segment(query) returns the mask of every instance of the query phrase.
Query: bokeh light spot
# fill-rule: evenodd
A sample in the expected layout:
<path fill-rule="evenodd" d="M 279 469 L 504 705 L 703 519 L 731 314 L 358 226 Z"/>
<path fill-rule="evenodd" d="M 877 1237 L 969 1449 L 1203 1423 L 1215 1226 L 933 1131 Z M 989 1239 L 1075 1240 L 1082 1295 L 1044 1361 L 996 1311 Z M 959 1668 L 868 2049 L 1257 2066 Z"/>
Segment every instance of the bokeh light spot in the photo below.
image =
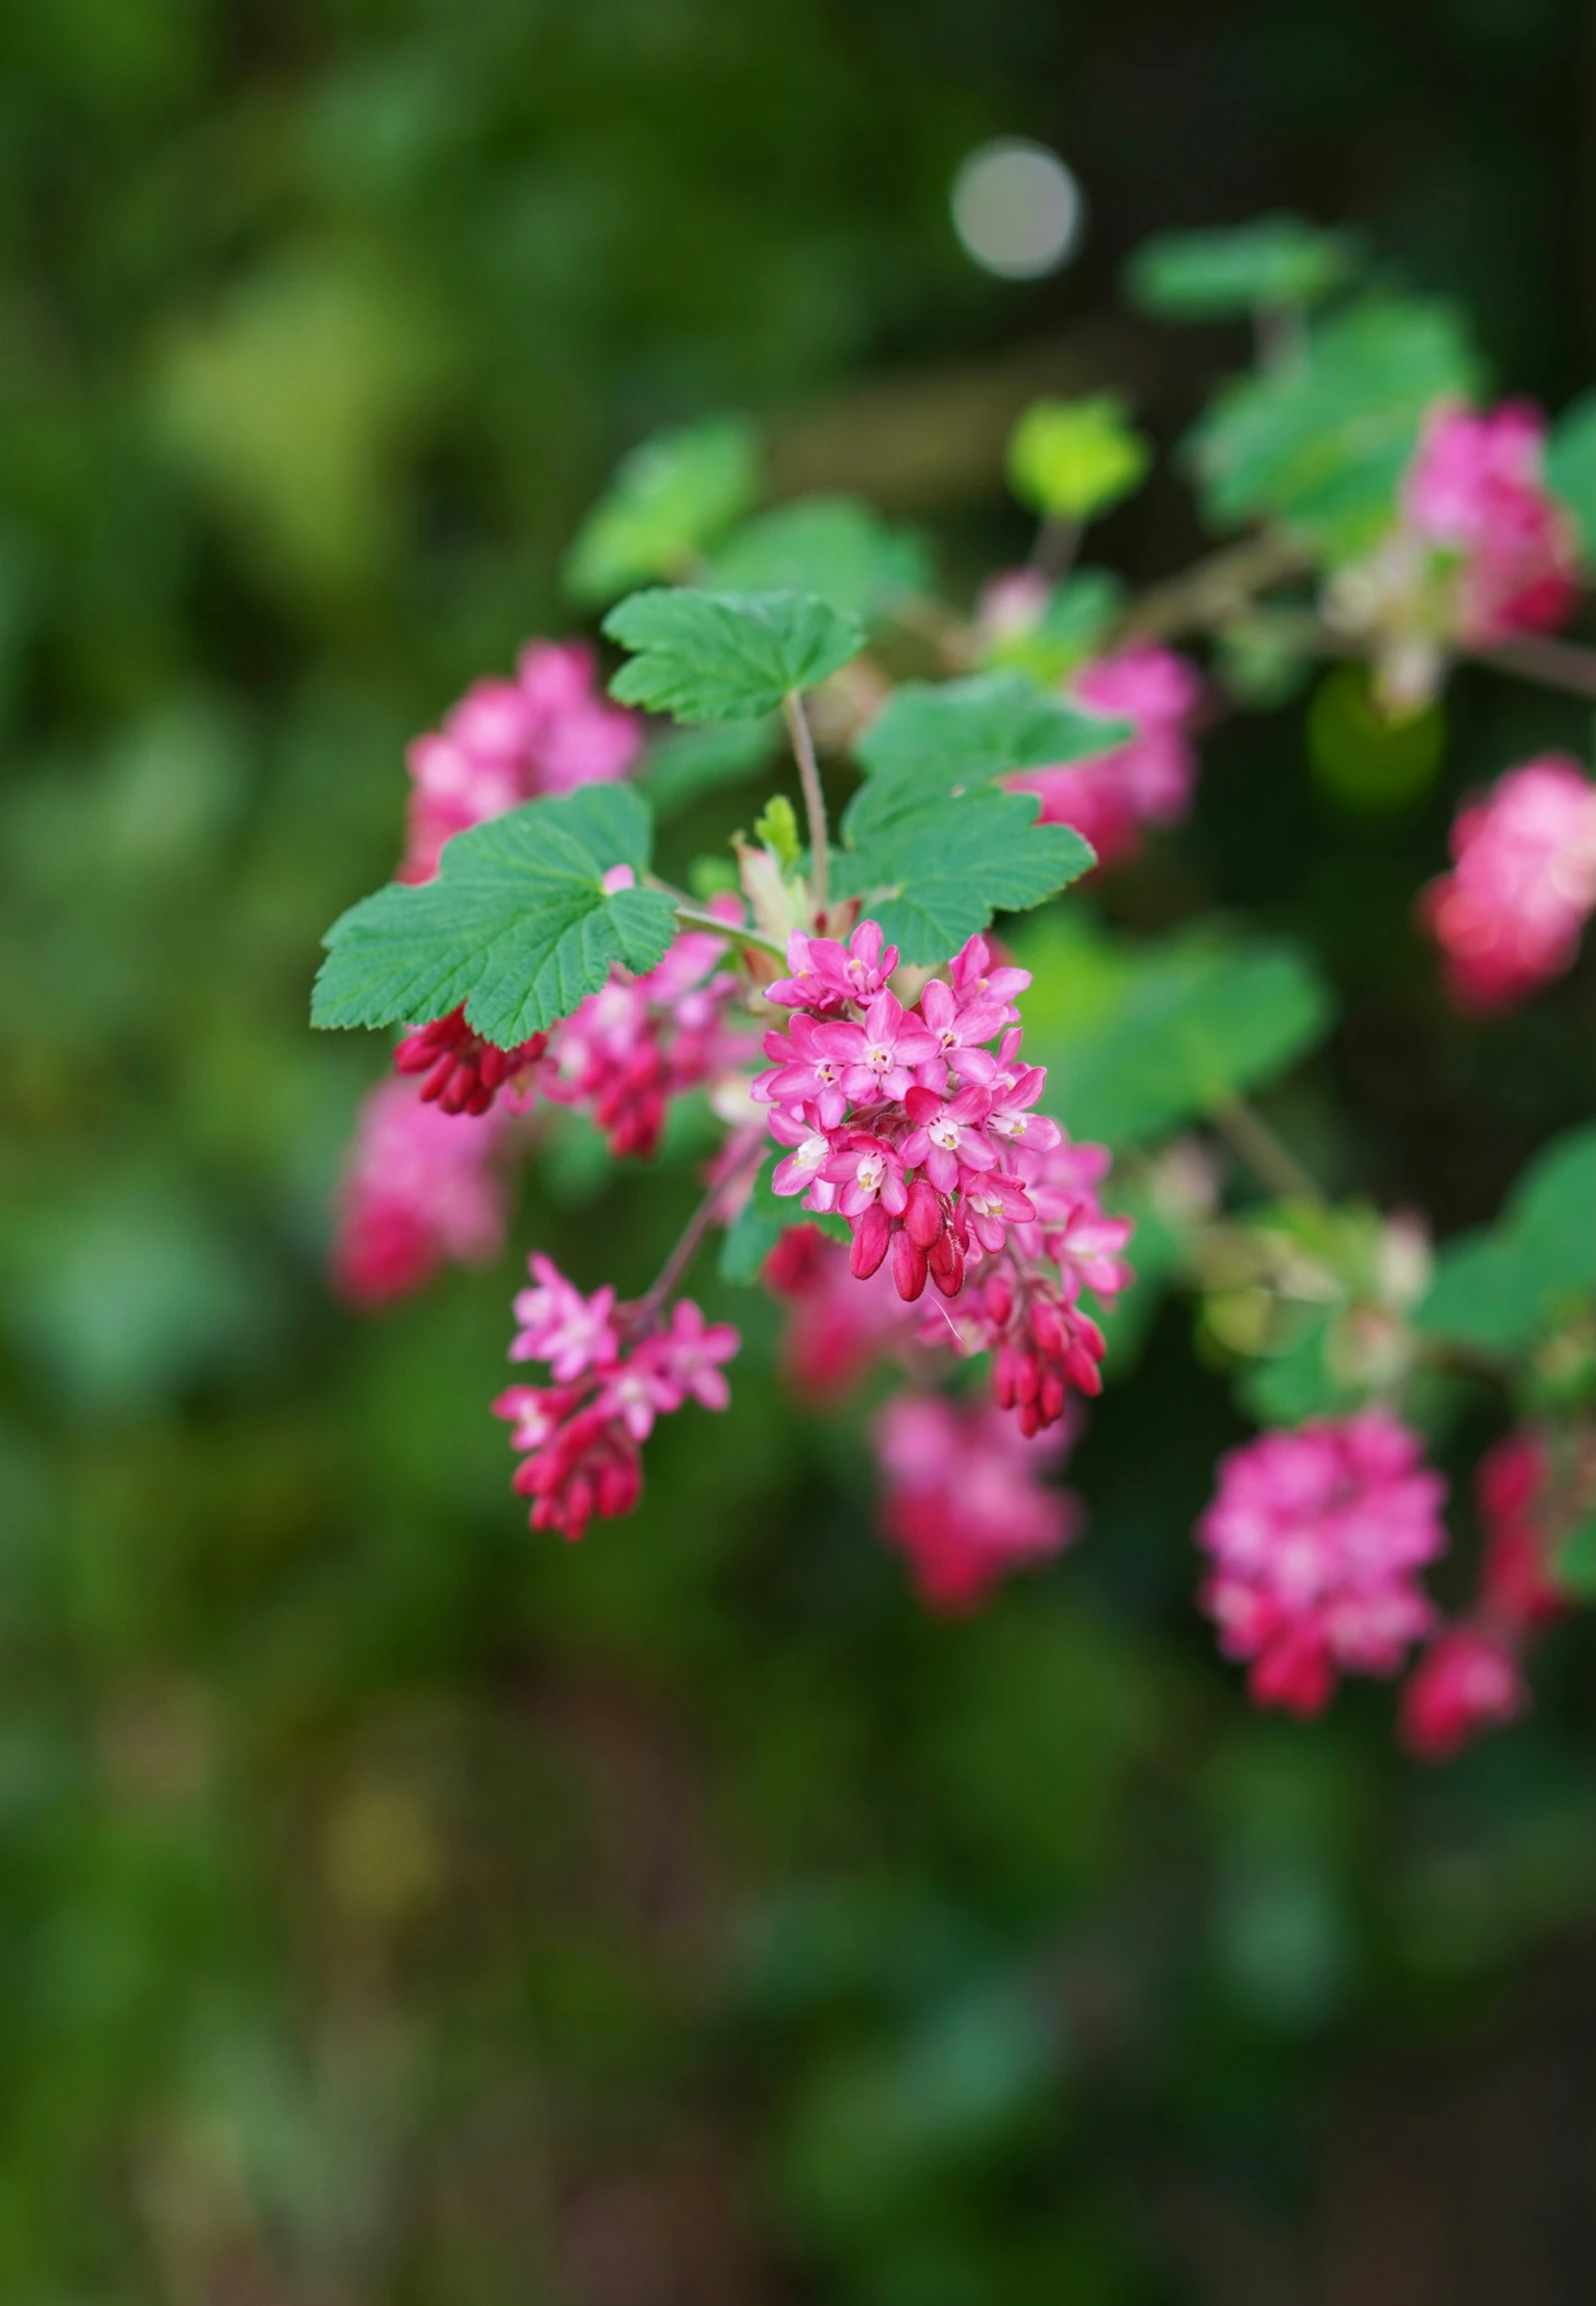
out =
<path fill-rule="evenodd" d="M 1074 176 L 1058 155 L 1042 144 L 1020 139 L 997 139 L 981 145 L 967 156 L 954 178 L 950 203 L 954 228 L 965 251 L 981 268 L 1006 279 L 1035 279 L 1060 268 L 1076 250 L 1081 234 L 1085 204 Z"/>

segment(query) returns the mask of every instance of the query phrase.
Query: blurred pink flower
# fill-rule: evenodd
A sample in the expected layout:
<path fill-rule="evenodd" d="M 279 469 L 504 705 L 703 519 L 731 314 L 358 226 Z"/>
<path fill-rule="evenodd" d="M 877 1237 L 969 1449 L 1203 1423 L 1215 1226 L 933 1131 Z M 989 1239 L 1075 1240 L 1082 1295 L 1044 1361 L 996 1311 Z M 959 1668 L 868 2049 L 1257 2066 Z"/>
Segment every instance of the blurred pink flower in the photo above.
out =
<path fill-rule="evenodd" d="M 1188 811 L 1199 762 L 1187 733 L 1202 687 L 1198 673 L 1174 653 L 1142 643 L 1081 669 L 1069 687 L 1074 700 L 1102 716 L 1133 722 L 1137 733 L 1129 743 L 1085 762 L 1018 772 L 1003 781 L 1012 790 L 1036 793 L 1042 801 L 1038 822 L 1070 825 L 1091 844 L 1102 867 L 1122 862 L 1137 851 L 1144 825 L 1178 823 Z"/>
<path fill-rule="evenodd" d="M 1458 1006 L 1475 1011 L 1510 1005 L 1562 974 L 1572 965 L 1586 920 L 1596 907 L 1596 789 L 1576 762 L 1561 756 L 1544 756 L 1506 773 L 1485 796 L 1461 809 L 1450 833 L 1454 868 L 1430 884 L 1419 899 L 1419 918 L 1444 952 L 1448 986 Z"/>
<path fill-rule="evenodd" d="M 1079 1534 L 1084 1510 L 1074 1495 L 1042 1485 L 1045 1473 L 1060 1461 L 1071 1434 L 1067 1424 L 1026 1439 L 1011 1419 L 988 1403 L 961 1405 L 938 1394 L 909 1392 L 890 1400 L 876 1421 L 873 1437 L 884 1486 L 880 1525 L 887 1541 L 905 1554 L 917 1593 L 926 1606 L 942 1612 L 965 1612 L 1010 1571 L 1062 1551 Z"/>

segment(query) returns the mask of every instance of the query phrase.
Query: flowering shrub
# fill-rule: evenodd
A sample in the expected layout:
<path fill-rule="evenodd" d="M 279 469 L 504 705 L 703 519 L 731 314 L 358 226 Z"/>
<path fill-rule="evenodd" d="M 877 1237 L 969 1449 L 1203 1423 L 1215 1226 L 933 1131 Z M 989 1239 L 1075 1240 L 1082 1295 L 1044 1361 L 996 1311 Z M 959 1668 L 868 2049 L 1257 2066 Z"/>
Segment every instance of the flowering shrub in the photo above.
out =
<path fill-rule="evenodd" d="M 603 629 L 622 657 L 603 697 L 589 644 L 533 642 L 510 680 L 481 680 L 411 752 L 410 827 L 397 881 L 335 924 L 315 1001 L 318 1024 L 400 1029 L 394 1071 L 364 1109 L 341 1200 L 334 1271 L 346 1296 L 369 1307 L 501 1242 L 509 1159 L 543 1148 L 561 1108 L 585 1116 L 613 1160 L 652 1160 L 689 1108 L 704 1197 L 660 1274 L 629 1299 L 602 1263 L 574 1279 L 534 1252 L 509 1355 L 547 1372 L 500 1395 L 533 1525 L 574 1538 L 637 1504 L 652 1427 L 690 1402 L 723 1411 L 740 1333 L 681 1292 L 713 1233 L 726 1285 L 761 1284 L 788 1307 L 781 1362 L 798 1391 L 826 1404 L 868 1386 L 884 1535 L 928 1607 L 955 1613 L 1075 1540 L 1086 1508 L 1051 1479 L 1106 1373 L 1127 1370 L 1159 1292 L 1181 1286 L 1260 1433 L 1223 1456 L 1194 1540 L 1209 1564 L 1200 1599 L 1257 1703 L 1316 1714 L 1343 1674 L 1410 1675 L 1399 1718 L 1409 1748 L 1438 1759 L 1527 1709 L 1529 1641 L 1596 1581 L 1596 1132 L 1548 1147 L 1489 1232 L 1434 1248 L 1423 1213 L 1332 1200 L 1250 1098 L 1326 1030 L 1330 1003 L 1308 954 L 1204 927 L 1138 943 L 1112 937 L 1070 885 L 1111 876 L 1190 811 L 1204 717 L 1279 703 L 1323 656 L 1361 656 L 1392 727 L 1430 704 L 1461 660 L 1596 697 L 1596 658 L 1566 637 L 1588 572 L 1596 433 L 1586 412 L 1553 429 L 1525 405 L 1474 406 L 1475 361 L 1448 311 L 1357 292 L 1350 246 L 1292 230 L 1293 295 L 1282 296 L 1266 233 L 1161 245 L 1131 268 L 1134 291 L 1155 310 L 1256 311 L 1258 366 L 1220 389 L 1188 445 L 1207 522 L 1247 533 L 1136 601 L 1110 571 L 1078 565 L 1089 520 L 1142 482 L 1152 456 L 1111 395 L 1029 411 L 1010 446 L 1014 492 L 1040 517 L 1032 556 L 960 606 L 908 581 L 918 557 L 865 507 L 800 507 L 745 525 L 702 434 L 668 437 L 628 464 L 573 552 L 579 591 L 615 600 Z M 1454 824 L 1451 868 L 1414 893 L 1415 917 L 1442 953 L 1441 992 L 1464 1013 L 1522 1002 L 1571 969 L 1596 896 L 1596 786 L 1576 759 L 1512 762 Z M 1480 1464 L 1478 1600 L 1450 1619 L 1426 1581 L 1449 1547 L 1439 1451 L 1471 1399 L 1514 1429 Z M 729 855 L 658 869 L 654 832 L 679 806 L 764 771 L 782 726 L 792 765 Z"/>

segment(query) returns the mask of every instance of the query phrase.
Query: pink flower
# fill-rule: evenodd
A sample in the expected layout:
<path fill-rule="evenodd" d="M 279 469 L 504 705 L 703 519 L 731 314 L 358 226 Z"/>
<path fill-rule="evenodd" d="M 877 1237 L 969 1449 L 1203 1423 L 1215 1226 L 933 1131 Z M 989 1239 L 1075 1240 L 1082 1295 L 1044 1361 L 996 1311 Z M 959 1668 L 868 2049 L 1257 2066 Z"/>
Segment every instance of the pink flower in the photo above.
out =
<path fill-rule="evenodd" d="M 902 1145 L 902 1156 L 907 1165 L 922 1167 L 930 1183 L 940 1192 L 949 1193 L 958 1185 L 961 1169 L 978 1172 L 995 1167 L 997 1155 L 983 1135 L 989 1101 L 979 1088 L 969 1087 L 945 1104 L 934 1092 L 915 1087 L 901 1100 L 913 1129 Z"/>
<path fill-rule="evenodd" d="M 337 1200 L 337 1229 L 331 1258 L 334 1283 L 346 1300 L 366 1310 L 420 1287 L 443 1261 L 487 1262 L 502 1246 L 508 1210 L 502 1152 L 508 1117 L 503 1111 L 453 1117 L 421 1098 L 414 1083 L 391 1077 L 380 1084 L 363 1105 Z"/>
<path fill-rule="evenodd" d="M 1444 952 L 1448 987 L 1460 1007 L 1477 1011 L 1512 1004 L 1565 972 L 1573 962 L 1585 923 L 1596 906 L 1596 790 L 1575 761 L 1546 755 L 1507 773 L 1484 797 L 1461 810 L 1451 832 L 1454 868 L 1421 893 L 1419 917 Z"/>
<path fill-rule="evenodd" d="M 521 1327 L 510 1349 L 512 1358 L 546 1360 L 558 1380 L 566 1383 L 595 1369 L 607 1367 L 618 1357 L 619 1345 L 612 1319 L 617 1293 L 609 1284 L 587 1298 L 562 1275 L 547 1256 L 536 1252 L 529 1261 L 537 1286 L 517 1293 L 513 1309 Z"/>
<path fill-rule="evenodd" d="M 512 1445 L 524 1455 L 513 1479 L 517 1491 L 532 1498 L 531 1525 L 579 1539 L 591 1518 L 621 1516 L 634 1508 L 643 1489 L 640 1450 L 661 1414 L 673 1413 L 691 1396 L 712 1409 L 724 1409 L 731 1397 L 722 1366 L 739 1350 L 739 1332 L 725 1324 L 707 1324 L 700 1308 L 689 1300 L 678 1300 L 664 1329 L 648 1301 L 618 1306 L 610 1285 L 585 1298 L 542 1254 L 531 1261 L 540 1285 L 517 1298 L 516 1314 L 526 1325 L 511 1347 L 512 1358 L 545 1358 L 559 1382 L 550 1387 L 511 1386 L 494 1401 L 494 1412 L 512 1423 Z"/>
<path fill-rule="evenodd" d="M 872 1001 L 882 991 L 898 963 L 898 949 L 884 946 L 879 924 L 866 920 L 856 926 L 845 947 L 830 938 L 810 938 L 796 930 L 789 939 L 788 960 L 791 976 L 766 988 L 766 998 L 782 1006 L 802 1007 L 815 1011 L 834 1010 L 847 1000 L 862 1005 Z"/>
<path fill-rule="evenodd" d="M 771 1128 L 781 1141 L 792 1145 L 793 1151 L 777 1163 L 772 1176 L 772 1191 L 780 1196 L 787 1197 L 808 1192 L 827 1183 L 823 1173 L 832 1155 L 832 1138 L 825 1133 L 809 1129 L 779 1112 L 771 1117 Z M 827 1194 L 825 1207 L 831 1206 L 834 1195 Z M 808 1205 L 817 1206 L 819 1202 L 811 1200 Z"/>
<path fill-rule="evenodd" d="M 789 1033 L 772 1032 L 765 1036 L 764 1050 L 775 1062 L 771 1070 L 757 1078 L 751 1092 L 756 1101 L 790 1107 L 812 1105 L 821 1129 L 837 1129 L 847 1111 L 847 1096 L 842 1086 L 843 1061 L 827 1055 L 817 1040 L 822 1029 L 811 1015 L 798 1010 Z"/>
<path fill-rule="evenodd" d="M 1008 1012 L 1004 1024 L 1017 1024 L 1018 1012 L 1010 1004 L 1032 984 L 1031 972 L 1007 965 L 994 966 L 987 942 L 979 936 L 972 936 L 949 964 L 949 983 L 961 1009 L 977 1005 L 999 1005 Z"/>
<path fill-rule="evenodd" d="M 1456 638 L 1466 647 L 1486 646 L 1520 632 L 1552 628 L 1563 622 L 1573 607 L 1578 587 L 1577 549 L 1569 517 L 1543 482 L 1545 422 L 1533 406 L 1520 400 L 1481 416 L 1456 407 L 1437 408 L 1428 419 L 1402 489 L 1401 518 L 1408 531 L 1457 560 Z"/>
<path fill-rule="evenodd" d="M 904 1155 L 868 1132 L 853 1132 L 844 1144 L 832 1153 L 822 1172 L 826 1180 L 841 1187 L 835 1204 L 843 1217 L 857 1218 L 877 1197 L 888 1214 L 899 1215 L 905 1206 Z"/>
<path fill-rule="evenodd" d="M 1533 1427 L 1522 1427 L 1506 1435 L 1481 1461 L 1475 1475 L 1476 1504 L 1485 1539 L 1481 1586 L 1482 1607 L 1494 1621 L 1520 1631 L 1536 1628 L 1561 1614 L 1566 1595 L 1551 1576 L 1549 1564 L 1557 1533 L 1546 1525 L 1553 1505 L 1553 1469 L 1546 1441 Z"/>
<path fill-rule="evenodd" d="M 642 746 L 639 718 L 595 692 L 593 654 L 584 643 L 534 642 L 522 652 L 514 681 L 479 681 L 445 719 L 441 731 L 416 739 L 407 756 L 412 785 L 407 851 L 397 878 L 410 884 L 433 878 L 444 843 L 455 834 L 490 820 L 527 801 L 624 776 Z"/>
<path fill-rule="evenodd" d="M 1461 1624 L 1444 1628 L 1425 1652 L 1404 1688 L 1400 1720 L 1402 1742 L 1420 1758 L 1438 1761 L 1451 1758 L 1481 1732 L 1516 1720 L 1528 1707 L 1528 1692 L 1515 1648 L 1505 1637 L 1481 1625 Z"/>
<path fill-rule="evenodd" d="M 672 1098 L 739 1066 L 747 1053 L 747 1040 L 731 1030 L 730 1019 L 738 991 L 737 978 L 717 967 L 727 951 L 725 940 L 700 930 L 677 937 L 656 969 L 635 980 L 617 968 L 607 986 L 587 999 L 550 1036 L 548 1062 L 539 1069 L 538 1084 L 551 1101 L 586 1108 L 616 1155 L 648 1157 L 656 1150 Z"/>
<path fill-rule="evenodd" d="M 1342 1419 L 1311 1420 L 1294 1431 L 1271 1431 L 1221 1457 L 1217 1493 L 1198 1524 L 1197 1539 L 1213 1560 L 1202 1603 L 1218 1624 L 1224 1653 L 1251 1661 L 1250 1689 L 1257 1701 L 1311 1714 L 1325 1704 L 1339 1670 L 1388 1675 L 1398 1669 L 1408 1646 L 1431 1630 L 1435 1610 L 1415 1580 L 1417 1571 L 1445 1548 L 1440 1511 L 1445 1483 L 1421 1464 L 1421 1440 L 1380 1408 Z"/>
<path fill-rule="evenodd" d="M 1024 1439 L 1009 1420 L 987 1405 L 962 1406 L 936 1394 L 907 1393 L 890 1400 L 874 1424 L 874 1443 L 884 1485 L 880 1524 L 887 1541 L 905 1554 L 918 1596 L 931 1609 L 951 1613 L 966 1611 L 1010 1571 L 1055 1555 L 1077 1537 L 1084 1515 L 1073 1495 L 1043 1486 L 1043 1476 L 1059 1461 L 1067 1440 L 1062 1426 L 1042 1438 Z"/>
<path fill-rule="evenodd" d="M 823 1023 L 816 1029 L 815 1045 L 843 1067 L 842 1089 L 854 1104 L 903 1100 L 913 1085 L 913 1068 L 935 1054 L 936 1043 L 914 1012 L 905 1013 L 895 996 L 884 990 L 872 998 L 862 1025 L 848 1022 Z"/>
<path fill-rule="evenodd" d="M 1002 780 L 1009 789 L 1036 793 L 1042 799 L 1038 822 L 1070 825 L 1090 843 L 1101 867 L 1119 863 L 1136 853 L 1145 824 L 1173 824 L 1186 816 L 1197 772 L 1197 758 L 1186 734 L 1202 689 L 1198 674 L 1180 658 L 1156 646 L 1139 644 L 1081 670 L 1069 692 L 1082 705 L 1108 718 L 1132 721 L 1137 732 L 1131 742 L 1087 761 L 1020 772 Z"/>

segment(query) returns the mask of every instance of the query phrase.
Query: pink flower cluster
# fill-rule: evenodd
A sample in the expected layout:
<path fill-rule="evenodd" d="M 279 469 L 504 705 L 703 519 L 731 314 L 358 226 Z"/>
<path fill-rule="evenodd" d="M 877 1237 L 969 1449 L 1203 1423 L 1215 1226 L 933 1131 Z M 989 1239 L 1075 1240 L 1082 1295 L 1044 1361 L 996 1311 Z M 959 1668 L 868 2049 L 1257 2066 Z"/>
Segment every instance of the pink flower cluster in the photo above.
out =
<path fill-rule="evenodd" d="M 617 968 L 607 986 L 584 1001 L 570 1019 L 556 1028 L 537 1080 L 544 1095 L 556 1103 L 586 1108 L 617 1155 L 648 1156 L 656 1150 L 671 1099 L 733 1069 L 750 1054 L 748 1035 L 733 1032 L 729 1018 L 740 994 L 736 975 L 719 967 L 727 952 L 727 942 L 704 930 L 680 934 L 655 970 L 635 979 Z M 716 902 L 732 922 L 742 917 L 737 899 Z"/>
<path fill-rule="evenodd" d="M 436 1104 L 423 1103 L 412 1082 L 391 1078 L 382 1083 L 364 1104 L 339 1192 L 332 1264 L 334 1283 L 346 1300 L 363 1309 L 383 1304 L 422 1285 L 444 1260 L 488 1261 L 502 1245 L 508 1212 L 502 1153 L 506 1112 L 451 1117 Z"/>
<path fill-rule="evenodd" d="M 1565 972 L 1573 962 L 1585 923 L 1596 908 L 1596 788 L 1575 761 L 1556 755 L 1542 757 L 1508 772 L 1485 796 L 1461 810 L 1450 833 L 1454 867 L 1421 893 L 1419 916 L 1445 955 L 1447 982 L 1459 1007 L 1477 1011 L 1512 1004 Z"/>
<path fill-rule="evenodd" d="M 1444 1550 L 1443 1480 L 1423 1466 L 1420 1438 L 1382 1409 L 1372 1408 L 1344 1419 L 1311 1420 L 1294 1431 L 1270 1431 L 1220 1458 L 1217 1493 L 1198 1524 L 1197 1540 L 1213 1561 L 1201 1601 L 1217 1624 L 1224 1654 L 1251 1662 L 1249 1686 L 1255 1700 L 1308 1715 L 1328 1700 L 1338 1672 L 1394 1673 L 1410 1645 L 1430 1631 L 1436 1616 L 1415 1574 Z"/>
<path fill-rule="evenodd" d="M 1407 1748 L 1425 1759 L 1447 1760 L 1483 1732 L 1519 1718 L 1530 1702 L 1521 1660 L 1529 1638 L 1564 1609 L 1566 1598 L 1549 1569 L 1559 1521 L 1552 1454 L 1543 1435 L 1529 1427 L 1508 1434 L 1480 1463 L 1475 1480 L 1476 1502 L 1484 1538 L 1478 1599 L 1468 1617 L 1443 1627 L 1420 1660 L 1404 1691 L 1401 1728 Z M 1566 1510 L 1578 1511 L 1596 1485 L 1596 1461 L 1586 1449 L 1586 1463 L 1575 1462 Z"/>
<path fill-rule="evenodd" d="M 1061 1459 L 1070 1436 L 1066 1424 L 1028 1438 L 991 1405 L 959 1405 L 941 1395 L 909 1392 L 890 1400 L 875 1423 L 873 1438 L 884 1485 L 881 1524 L 886 1540 L 905 1554 L 916 1590 L 928 1607 L 951 1614 L 969 1609 L 1008 1572 L 1058 1553 L 1078 1535 L 1084 1514 L 1076 1496 L 1043 1485 L 1043 1475 Z"/>
<path fill-rule="evenodd" d="M 1187 732 L 1203 689 L 1198 673 L 1178 655 L 1144 643 L 1082 668 L 1068 688 L 1075 701 L 1106 718 L 1132 721 L 1136 732 L 1132 741 L 1088 761 L 1015 773 L 1002 781 L 1012 790 L 1036 793 L 1042 801 L 1038 822 L 1069 825 L 1090 842 L 1103 868 L 1125 861 L 1137 851 L 1144 825 L 1177 823 L 1187 815 L 1199 764 Z"/>
<path fill-rule="evenodd" d="M 1544 483 L 1545 422 L 1532 404 L 1513 400 L 1482 416 L 1456 406 L 1439 408 L 1430 414 L 1403 485 L 1399 512 L 1406 531 L 1455 563 L 1455 639 L 1466 647 L 1488 646 L 1520 632 L 1553 628 L 1566 619 L 1578 595 L 1578 552 L 1572 522 Z"/>
<path fill-rule="evenodd" d="M 642 747 L 639 718 L 595 691 L 593 653 L 584 643 L 536 641 L 522 650 L 514 680 L 479 680 L 445 718 L 441 729 L 416 739 L 406 755 L 412 782 L 406 853 L 397 878 L 412 885 L 434 878 L 444 844 L 453 836 L 537 798 L 624 776 Z"/>
<path fill-rule="evenodd" d="M 898 957 L 875 922 L 862 922 L 846 944 L 795 933 L 789 947 L 790 977 L 767 988 L 767 998 L 794 1011 L 791 1027 L 765 1037 L 771 1067 L 753 1084 L 752 1097 L 771 1106 L 770 1132 L 787 1151 L 774 1171 L 773 1190 L 813 1210 L 838 1211 L 851 1229 L 851 1273 L 866 1280 L 888 1260 L 899 1297 L 914 1302 L 931 1280 L 944 1299 L 960 1299 L 972 1267 L 980 1277 L 946 1332 L 956 1347 L 994 1352 L 994 1395 L 1028 1433 L 1061 1417 L 1067 1389 L 1099 1391 L 1103 1334 L 1077 1302 L 1083 1287 L 1110 1298 L 1130 1276 L 1118 1256 L 1131 1226 L 1102 1212 L 1095 1199 L 1096 1149 L 1070 1148 L 1056 1124 L 1035 1110 L 1046 1076 L 1022 1061 L 1014 996 L 1030 983 L 1028 972 L 994 965 L 986 942 L 975 936 L 906 1010 L 889 985 Z"/>
<path fill-rule="evenodd" d="M 511 1421 L 513 1446 L 524 1454 L 513 1481 L 517 1491 L 532 1498 L 530 1525 L 580 1539 L 592 1517 L 622 1516 L 635 1508 L 642 1491 L 641 1448 L 659 1415 L 676 1411 L 691 1397 L 712 1409 L 725 1409 L 731 1394 L 722 1366 L 740 1349 L 739 1333 L 727 1324 L 709 1324 L 695 1302 L 679 1298 L 664 1324 L 648 1301 L 618 1305 L 611 1285 L 585 1297 L 543 1254 L 530 1259 L 534 1285 L 518 1294 L 514 1308 L 521 1327 L 511 1347 L 511 1358 L 547 1362 L 553 1382 L 542 1386 L 514 1384 L 494 1401 L 495 1413 Z"/>
<path fill-rule="evenodd" d="M 499 1090 L 507 1085 L 518 1092 L 530 1087 L 534 1068 L 548 1047 L 548 1036 L 539 1034 L 509 1052 L 483 1040 L 468 1026 L 464 1006 L 444 1018 L 417 1029 L 402 1040 L 394 1053 L 395 1070 L 402 1076 L 424 1076 L 420 1093 L 423 1102 L 437 1105 L 443 1114 L 481 1116 L 494 1104 Z"/>

